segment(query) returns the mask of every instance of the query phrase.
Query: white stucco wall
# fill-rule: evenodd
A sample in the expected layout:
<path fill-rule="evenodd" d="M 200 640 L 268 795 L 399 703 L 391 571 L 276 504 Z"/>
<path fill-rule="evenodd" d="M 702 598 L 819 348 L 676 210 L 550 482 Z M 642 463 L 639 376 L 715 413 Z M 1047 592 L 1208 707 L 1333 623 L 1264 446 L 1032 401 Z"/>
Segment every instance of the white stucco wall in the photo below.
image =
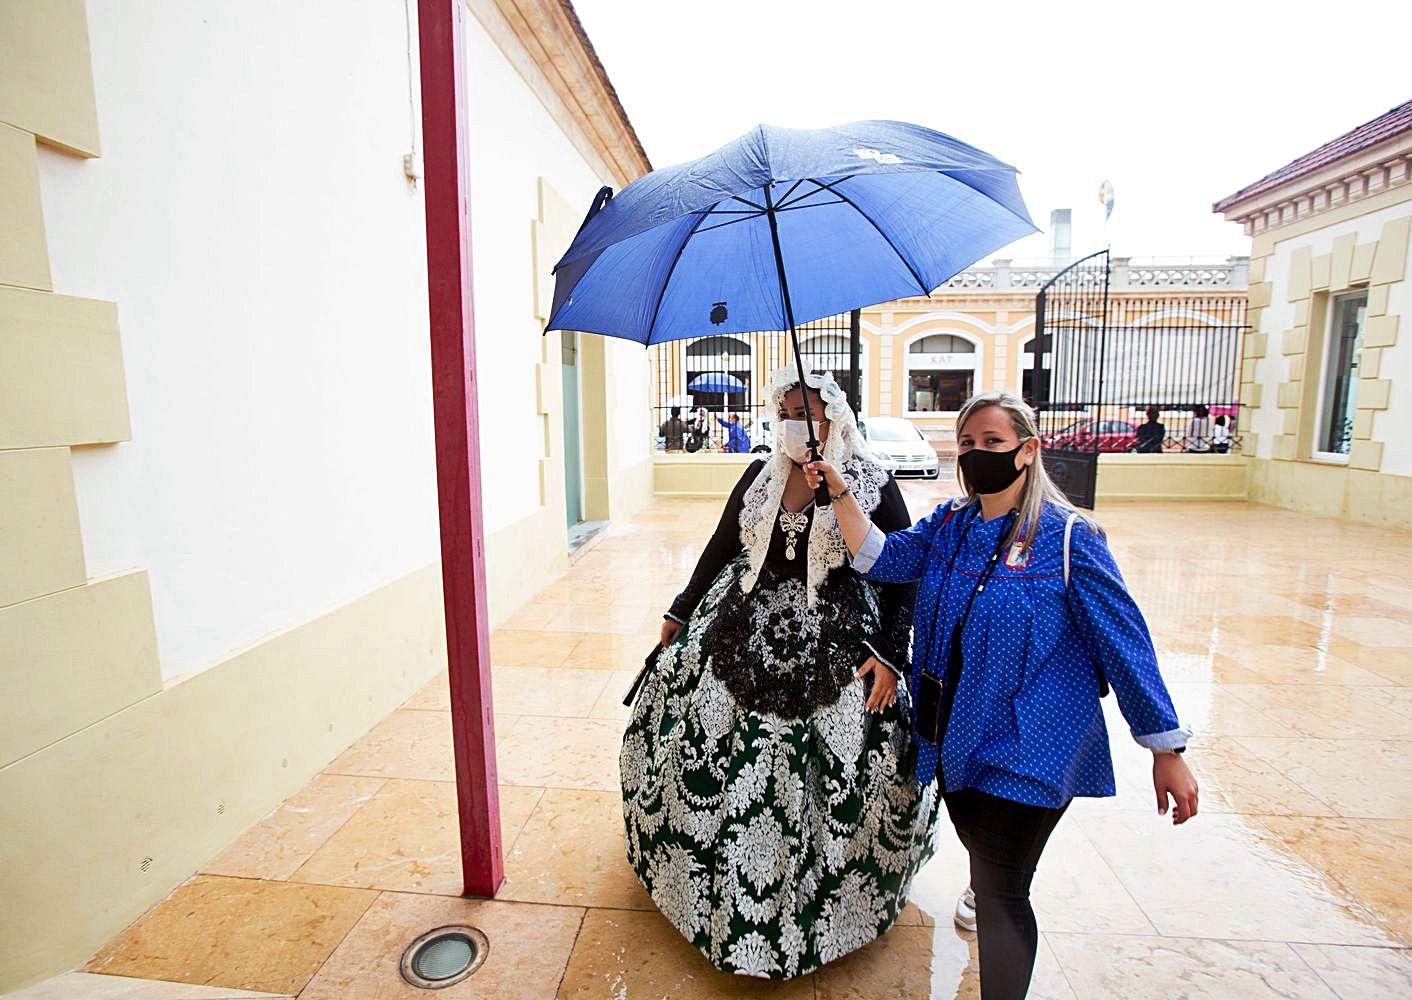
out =
<path fill-rule="evenodd" d="M 1412 215 L 1412 205 L 1404 203 L 1277 243 L 1266 265 L 1266 278 L 1272 282 L 1272 300 L 1261 316 L 1260 331 L 1268 335 L 1266 356 L 1257 362 L 1256 377 L 1262 384 L 1262 406 L 1252 417 L 1252 427 L 1259 435 L 1259 458 L 1272 458 L 1274 437 L 1283 432 L 1282 414 L 1278 407 L 1278 386 L 1288 378 L 1289 360 L 1281 352 L 1283 333 L 1293 327 L 1295 307 L 1287 301 L 1290 261 L 1293 252 L 1307 246 L 1315 257 L 1331 252 L 1334 239 L 1347 233 L 1355 233 L 1357 243 L 1369 243 L 1379 239 L 1386 222 Z M 1394 380 L 1389 408 L 1374 415 L 1373 438 L 1384 443 L 1381 472 L 1398 475 L 1412 475 L 1412 437 L 1405 432 L 1412 423 L 1412 338 L 1407 335 L 1408 324 L 1412 322 L 1412 282 L 1404 281 L 1389 285 L 1387 314 L 1403 316 L 1397 345 L 1383 350 L 1379 377 Z M 1308 378 L 1318 373 L 1306 372 Z"/>
<path fill-rule="evenodd" d="M 87 8 L 104 156 L 89 162 L 42 150 L 42 188 L 55 290 L 118 302 L 134 440 L 116 446 L 75 449 L 74 471 L 90 577 L 143 566 L 150 574 L 164 676 L 188 673 L 439 559 L 427 317 L 423 197 L 403 178 L 402 158 L 420 132 L 415 52 L 409 72 L 404 0 L 238 5 L 207 0 L 90 0 Z M 539 347 L 532 314 L 530 231 L 537 175 L 544 174 L 574 203 L 586 204 L 599 183 L 503 56 L 471 19 L 469 39 L 476 305 L 481 380 L 486 530 L 517 521 L 536 499 L 543 438 L 532 378 Z"/>

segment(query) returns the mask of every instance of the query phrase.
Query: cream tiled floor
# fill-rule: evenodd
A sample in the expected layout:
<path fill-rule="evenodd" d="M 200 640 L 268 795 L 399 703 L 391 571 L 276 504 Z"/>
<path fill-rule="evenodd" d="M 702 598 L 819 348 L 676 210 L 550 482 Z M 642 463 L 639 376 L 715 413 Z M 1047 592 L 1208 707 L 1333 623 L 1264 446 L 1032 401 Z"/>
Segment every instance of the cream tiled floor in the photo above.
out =
<path fill-rule="evenodd" d="M 624 860 L 616 756 L 626 711 L 618 703 L 655 636 L 661 610 L 683 583 L 719 511 L 716 502 L 660 501 L 629 524 L 615 526 L 491 639 L 506 883 L 497 901 L 461 900 L 449 712 L 443 676 L 347 750 L 301 791 L 100 952 L 85 969 L 94 996 L 145 996 L 122 975 L 310 998 L 379 998 L 424 995 L 401 984 L 395 967 L 404 944 L 429 927 L 458 921 L 479 925 L 492 940 L 490 958 L 474 978 L 443 993 L 448 997 L 978 997 L 973 938 L 953 930 L 949 910 L 966 880 L 963 852 L 943 820 L 938 857 L 919 875 L 904 919 L 880 941 L 806 978 L 778 985 L 719 975 L 657 914 Z M 1111 717 L 1120 795 L 1078 803 L 1056 833 L 1036 880 L 1035 905 L 1044 935 L 1031 996 L 1048 998 L 1235 997 L 1378 998 L 1412 995 L 1412 537 L 1240 504 L 1114 505 L 1100 513 L 1128 580 L 1148 614 L 1179 711 L 1199 730 L 1189 758 L 1203 785 L 1203 814 L 1180 830 L 1154 814 L 1147 755 L 1127 740 L 1121 718 Z M 945 487 L 906 485 L 914 514 L 928 512 Z"/>

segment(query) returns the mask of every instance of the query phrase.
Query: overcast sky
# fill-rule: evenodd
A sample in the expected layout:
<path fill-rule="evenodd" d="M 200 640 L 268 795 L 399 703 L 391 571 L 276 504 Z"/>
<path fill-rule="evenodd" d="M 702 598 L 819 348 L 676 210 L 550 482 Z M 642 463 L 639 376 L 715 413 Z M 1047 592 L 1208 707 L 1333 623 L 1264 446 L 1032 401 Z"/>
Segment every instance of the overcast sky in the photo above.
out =
<path fill-rule="evenodd" d="M 572 0 L 654 165 L 663 166 L 701 156 L 759 123 L 812 128 L 866 118 L 906 119 L 948 133 L 1017 166 L 1031 216 L 1045 230 L 1051 208 L 1072 208 L 1076 254 L 1110 245 L 1118 256 L 1216 258 L 1249 252 L 1240 227 L 1211 213 L 1212 202 L 1412 96 L 1412 4 L 1372 0 L 1332 3 L 1184 0 L 1180 3 L 1010 2 L 964 4 L 894 0 L 783 2 L 776 0 Z M 1012 245 L 997 257 L 1047 257 L 1048 237 L 1042 234 Z M 1115 186 L 1116 206 L 1106 234 L 1096 192 L 1105 178 Z"/>

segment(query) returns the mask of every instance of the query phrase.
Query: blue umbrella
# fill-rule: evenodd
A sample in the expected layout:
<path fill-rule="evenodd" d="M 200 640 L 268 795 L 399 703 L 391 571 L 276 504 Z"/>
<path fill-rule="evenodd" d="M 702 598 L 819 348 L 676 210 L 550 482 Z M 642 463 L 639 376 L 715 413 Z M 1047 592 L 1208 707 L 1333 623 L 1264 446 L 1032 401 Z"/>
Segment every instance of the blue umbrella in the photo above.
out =
<path fill-rule="evenodd" d="M 742 392 L 746 389 L 745 383 L 735 376 L 725 373 L 712 372 L 699 375 L 692 379 L 687 386 L 687 390 L 695 392 L 717 392 L 721 393 Z"/>
<path fill-rule="evenodd" d="M 709 334 L 789 329 L 803 392 L 808 393 L 797 337 L 797 324 L 905 296 L 924 295 L 988 253 L 1036 231 L 1021 198 L 1012 167 L 947 135 L 904 122 L 864 121 L 827 129 L 799 130 L 760 126 L 702 159 L 646 174 L 613 198 L 610 188 L 600 191 L 582 227 L 557 267 L 553 308 L 546 330 L 585 331 L 652 344 Z M 806 411 L 809 442 L 816 452 L 818 443 Z M 820 487 L 819 504 L 828 504 L 827 490 Z"/>

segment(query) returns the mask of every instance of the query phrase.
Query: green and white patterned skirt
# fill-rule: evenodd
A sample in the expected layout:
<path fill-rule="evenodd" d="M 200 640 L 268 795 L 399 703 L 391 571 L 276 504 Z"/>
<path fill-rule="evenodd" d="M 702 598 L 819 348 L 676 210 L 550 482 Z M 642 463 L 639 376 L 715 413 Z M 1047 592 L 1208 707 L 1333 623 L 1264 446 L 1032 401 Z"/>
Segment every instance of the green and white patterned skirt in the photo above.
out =
<path fill-rule="evenodd" d="M 878 633 L 878 605 L 871 586 L 847 569 L 832 573 L 813 608 L 807 606 L 804 582 L 773 573 L 767 563 L 750 595 L 739 588 L 747 563 L 742 555 L 726 567 L 642 686 L 626 732 L 620 757 L 628 858 L 659 909 L 719 970 L 779 980 L 805 974 L 870 942 L 889 928 L 905 905 L 912 875 L 930 857 L 938 803 L 935 783 L 919 788 L 912 776 L 907 688 L 899 682 L 896 704 L 879 714 L 865 712 L 866 684 L 853 676 L 869 654 L 862 641 Z"/>

